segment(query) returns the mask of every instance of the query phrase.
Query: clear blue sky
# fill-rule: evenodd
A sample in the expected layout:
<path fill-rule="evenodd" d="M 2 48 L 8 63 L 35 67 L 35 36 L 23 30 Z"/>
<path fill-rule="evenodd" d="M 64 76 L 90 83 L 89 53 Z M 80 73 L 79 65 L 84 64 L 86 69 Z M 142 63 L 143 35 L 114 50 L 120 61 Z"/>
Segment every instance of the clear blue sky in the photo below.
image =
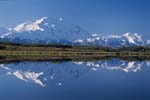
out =
<path fill-rule="evenodd" d="M 135 32 L 139 33 L 144 36 L 142 37 L 149 38 L 150 40 L 150 0 L 0 0 L 0 26 L 5 27 L 13 27 L 18 24 L 28 20 L 34 20 L 44 16 L 54 17 L 63 17 L 65 20 L 78 25 L 91 32 L 96 32 L 100 34 L 112 34 L 116 33 L 121 34 L 127 32 Z"/>

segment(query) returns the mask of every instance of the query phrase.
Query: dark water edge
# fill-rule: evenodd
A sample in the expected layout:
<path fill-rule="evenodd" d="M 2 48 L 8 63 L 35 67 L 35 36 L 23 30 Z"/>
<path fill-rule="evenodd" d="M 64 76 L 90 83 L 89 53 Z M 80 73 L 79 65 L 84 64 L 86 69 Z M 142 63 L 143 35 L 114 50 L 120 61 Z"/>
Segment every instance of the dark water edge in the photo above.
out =
<path fill-rule="evenodd" d="M 150 61 L 150 57 L 148 56 L 130 56 L 126 57 L 118 56 L 112 56 L 96 57 L 92 57 L 94 56 L 88 57 L 57 57 L 41 56 L 0 56 L 0 63 L 5 63 L 20 62 L 24 61 L 35 62 L 39 62 L 39 61 L 41 62 L 48 61 L 56 63 L 63 62 L 79 61 L 97 61 L 110 60 L 115 58 L 118 59 L 128 61 Z"/>

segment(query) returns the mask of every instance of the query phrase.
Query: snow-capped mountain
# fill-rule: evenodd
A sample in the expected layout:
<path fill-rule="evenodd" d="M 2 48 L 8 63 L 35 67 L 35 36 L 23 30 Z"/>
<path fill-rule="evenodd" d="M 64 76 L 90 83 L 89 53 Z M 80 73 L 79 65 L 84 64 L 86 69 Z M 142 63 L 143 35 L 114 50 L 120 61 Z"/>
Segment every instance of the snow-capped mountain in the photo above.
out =
<path fill-rule="evenodd" d="M 53 19 L 53 18 L 44 17 L 42 18 L 32 22 L 30 21 L 28 21 L 24 23 L 18 25 L 11 31 L 2 35 L 1 36 L 2 39 L 7 38 L 15 41 L 15 40 L 27 42 L 27 41 L 37 43 L 41 43 L 42 40 L 44 43 L 59 42 L 57 43 L 68 42 L 72 42 L 72 41 L 77 39 L 80 38 L 84 39 L 88 37 L 89 35 L 90 34 L 79 26 L 70 24 L 71 23 L 64 22 L 66 21 L 62 19 L 64 18 Z"/>
<path fill-rule="evenodd" d="M 43 17 L 39 19 L 34 21 L 29 21 L 22 23 L 18 25 L 14 28 L 8 29 L 0 28 L 0 41 L 13 42 L 18 43 L 29 44 L 33 43 L 40 44 L 38 43 L 42 44 L 57 43 L 62 44 L 81 45 L 88 45 L 107 46 L 115 47 L 130 46 L 136 45 L 141 46 L 146 45 L 150 45 L 150 40 L 146 41 L 142 39 L 142 38 L 139 34 L 135 33 L 129 33 L 129 32 L 122 35 L 115 35 L 101 36 L 98 34 L 93 34 L 83 29 L 79 26 L 68 23 L 62 18 L 58 18 L 56 19 L 47 17 Z"/>
<path fill-rule="evenodd" d="M 92 34 L 91 37 L 88 38 L 84 40 L 76 40 L 73 42 L 83 44 L 95 45 L 110 46 L 115 47 L 128 46 L 139 45 L 141 46 L 146 44 L 144 40 L 143 40 L 141 36 L 136 33 L 132 34 L 128 32 L 129 33 L 126 33 L 122 35 L 109 35 L 105 37 L 103 36 L 101 36 L 97 34 Z"/>
<path fill-rule="evenodd" d="M 150 45 L 150 40 L 147 40 L 146 44 L 149 45 Z"/>

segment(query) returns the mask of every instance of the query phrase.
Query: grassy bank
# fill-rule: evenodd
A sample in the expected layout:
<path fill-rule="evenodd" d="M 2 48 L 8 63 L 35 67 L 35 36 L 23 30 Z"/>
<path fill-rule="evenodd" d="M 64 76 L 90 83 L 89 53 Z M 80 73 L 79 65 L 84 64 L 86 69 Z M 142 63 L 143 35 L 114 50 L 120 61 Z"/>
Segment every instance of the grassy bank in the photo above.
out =
<path fill-rule="evenodd" d="M 18 60 L 20 59 L 25 60 L 46 60 L 65 59 L 70 59 L 74 60 L 79 59 L 98 59 L 112 57 L 117 57 L 125 59 L 126 58 L 134 58 L 149 59 L 150 57 L 150 48 L 148 47 L 124 47 L 116 49 L 108 47 L 104 47 L 86 46 L 77 46 L 59 45 L 28 45 L 10 44 L 9 43 L 7 44 L 1 43 L 0 46 L 0 53 L 1 59 Z"/>

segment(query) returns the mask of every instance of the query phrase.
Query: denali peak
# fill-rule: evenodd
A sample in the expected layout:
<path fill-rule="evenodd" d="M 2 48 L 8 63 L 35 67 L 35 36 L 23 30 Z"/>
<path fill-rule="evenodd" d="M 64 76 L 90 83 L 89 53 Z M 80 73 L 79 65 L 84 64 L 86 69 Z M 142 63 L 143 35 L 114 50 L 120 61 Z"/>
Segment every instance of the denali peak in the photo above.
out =
<path fill-rule="evenodd" d="M 61 43 L 62 41 L 65 42 L 71 42 L 75 40 L 80 38 L 84 39 L 90 36 L 90 33 L 80 27 L 81 26 L 71 24 L 63 20 L 65 19 L 61 18 L 55 18 L 43 17 L 39 19 L 32 22 L 33 21 L 28 21 L 20 24 L 16 26 L 13 30 L 8 33 L 2 34 L 0 37 L 3 38 L 7 38 L 13 40 L 19 39 L 20 40 L 27 40 L 31 42 L 38 43 L 36 42 L 42 41 L 46 43 L 51 42 L 57 42 Z"/>
<path fill-rule="evenodd" d="M 107 46 L 116 47 L 129 46 L 133 46 L 138 45 L 136 46 L 150 45 L 149 39 L 148 41 L 143 40 L 141 35 L 140 35 L 137 33 L 132 33 L 128 32 L 124 34 L 115 34 L 104 36 L 101 35 L 96 33 L 91 33 L 85 30 L 79 26 L 78 25 L 74 25 L 69 23 L 61 17 L 59 18 L 41 17 L 43 18 L 38 19 L 34 21 L 28 21 L 20 24 L 10 30 L 2 28 L 0 28 L 0 41 L 7 42 L 11 42 L 27 44 L 34 43 L 39 44 L 43 43 L 42 44 L 56 43 L 74 45 L 88 45 Z"/>

